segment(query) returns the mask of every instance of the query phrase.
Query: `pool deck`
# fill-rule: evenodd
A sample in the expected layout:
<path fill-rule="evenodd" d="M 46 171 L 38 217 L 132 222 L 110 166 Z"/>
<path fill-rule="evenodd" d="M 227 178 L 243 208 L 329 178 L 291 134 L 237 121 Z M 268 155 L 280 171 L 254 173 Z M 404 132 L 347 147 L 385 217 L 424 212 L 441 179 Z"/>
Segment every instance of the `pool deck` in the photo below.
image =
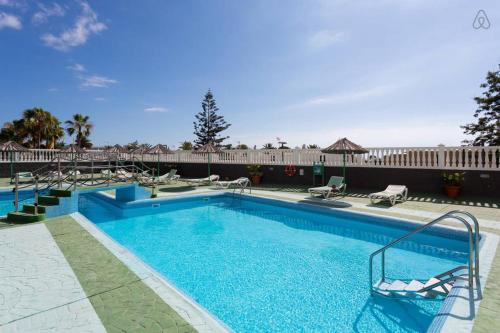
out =
<path fill-rule="evenodd" d="M 128 258 L 124 258 L 119 248 L 114 247 L 72 216 L 66 216 L 31 225 L 13 226 L 0 222 L 0 300 L 0 332 L 36 332 L 44 330 L 55 332 L 163 332 L 224 331 L 224 326 L 218 330 L 205 321 L 211 321 L 195 311 L 194 319 L 186 312 L 194 309 L 182 309 L 182 296 L 165 293 L 153 273 L 135 269 Z M 383 203 L 372 205 L 364 192 L 330 199 L 311 198 L 302 188 L 284 188 L 267 186 L 253 188 L 252 195 L 332 207 L 340 209 L 407 219 L 425 222 L 454 209 L 468 210 L 479 219 L 482 230 L 500 235 L 500 201 L 473 199 L 461 201 L 451 201 L 445 198 L 428 196 L 410 196 L 408 201 L 391 207 Z M 472 332 L 487 332 L 500 331 L 500 251 L 496 251 Z M 170 197 L 184 194 L 213 193 L 215 189 L 205 186 L 196 188 L 175 184 L 160 187 L 157 192 L 159 197 Z"/>

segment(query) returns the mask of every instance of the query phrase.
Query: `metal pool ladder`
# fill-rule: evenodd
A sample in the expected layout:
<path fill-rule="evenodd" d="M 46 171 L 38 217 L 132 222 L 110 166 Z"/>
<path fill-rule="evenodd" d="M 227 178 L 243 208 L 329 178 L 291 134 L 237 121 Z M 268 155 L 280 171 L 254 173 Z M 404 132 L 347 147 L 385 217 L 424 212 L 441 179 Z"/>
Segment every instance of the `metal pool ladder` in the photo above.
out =
<path fill-rule="evenodd" d="M 477 219 L 471 214 L 467 212 L 458 210 L 454 210 L 447 213 L 420 227 L 395 240 L 374 252 L 370 255 L 369 266 L 370 291 L 371 295 L 377 295 L 394 298 L 415 298 L 430 299 L 440 295 L 446 295 L 450 292 L 453 282 L 459 279 L 467 280 L 469 290 L 472 291 L 474 287 L 474 278 L 476 279 L 477 289 L 480 290 L 479 271 L 479 257 L 478 253 L 479 235 L 479 225 Z M 437 275 L 424 282 L 415 279 L 407 282 L 398 279 L 392 280 L 387 280 L 385 274 L 385 254 L 386 250 L 395 246 L 399 243 L 441 222 L 446 219 L 454 219 L 459 221 L 466 227 L 468 234 L 468 261 L 466 265 L 462 265 Z M 380 254 L 381 256 L 381 279 L 374 284 L 373 281 L 373 258 Z M 472 227 L 470 222 L 471 220 L 474 226 Z M 466 273 L 462 272 L 466 269 Z"/>

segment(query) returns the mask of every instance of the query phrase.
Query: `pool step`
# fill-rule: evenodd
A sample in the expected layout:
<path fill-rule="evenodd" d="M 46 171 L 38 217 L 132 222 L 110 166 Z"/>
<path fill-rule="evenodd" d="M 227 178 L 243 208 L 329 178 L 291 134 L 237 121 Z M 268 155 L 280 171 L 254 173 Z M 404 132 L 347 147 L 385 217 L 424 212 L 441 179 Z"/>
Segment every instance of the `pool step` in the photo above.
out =
<path fill-rule="evenodd" d="M 39 204 L 42 205 L 47 206 L 51 206 L 58 205 L 60 201 L 58 196 L 45 195 L 43 196 L 39 196 L 38 201 Z"/>
<path fill-rule="evenodd" d="M 45 219 L 45 215 L 43 214 L 34 214 L 22 212 L 12 212 L 7 214 L 7 222 L 12 223 L 18 224 L 31 223 L 43 221 Z"/>
<path fill-rule="evenodd" d="M 435 287 L 427 291 L 419 292 L 420 290 L 438 283 L 443 282 L 439 279 L 434 277 L 423 283 L 417 280 L 411 280 L 408 284 L 400 280 L 395 280 L 391 282 L 380 282 L 375 285 L 375 291 L 383 296 L 392 297 L 402 296 L 407 297 L 414 297 L 418 296 L 426 298 L 434 298 L 439 295 L 446 296 L 451 290 L 452 286 L 449 282 Z"/>
<path fill-rule="evenodd" d="M 56 189 L 50 189 L 49 194 L 50 196 L 63 197 L 71 197 L 72 195 L 72 191 L 68 190 Z"/>
<path fill-rule="evenodd" d="M 23 210 L 21 210 L 25 213 L 34 214 L 35 210 L 35 205 L 33 204 L 24 204 L 23 206 Z M 40 205 L 38 207 L 38 213 L 40 214 L 44 214 L 46 211 L 46 206 Z"/>

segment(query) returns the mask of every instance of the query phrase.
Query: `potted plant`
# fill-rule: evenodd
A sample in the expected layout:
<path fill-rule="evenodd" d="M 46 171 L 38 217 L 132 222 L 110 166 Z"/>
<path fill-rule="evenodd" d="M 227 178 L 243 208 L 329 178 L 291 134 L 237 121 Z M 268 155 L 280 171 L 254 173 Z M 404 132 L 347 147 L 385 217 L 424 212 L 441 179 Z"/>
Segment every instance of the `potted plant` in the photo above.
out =
<path fill-rule="evenodd" d="M 444 172 L 443 175 L 444 187 L 444 191 L 447 196 L 451 198 L 456 198 L 459 196 L 462 182 L 463 182 L 465 174 L 465 172 Z"/>
<path fill-rule="evenodd" d="M 261 181 L 263 173 L 261 165 L 248 165 L 247 168 L 248 173 L 249 173 L 252 184 L 256 185 L 261 183 Z"/>

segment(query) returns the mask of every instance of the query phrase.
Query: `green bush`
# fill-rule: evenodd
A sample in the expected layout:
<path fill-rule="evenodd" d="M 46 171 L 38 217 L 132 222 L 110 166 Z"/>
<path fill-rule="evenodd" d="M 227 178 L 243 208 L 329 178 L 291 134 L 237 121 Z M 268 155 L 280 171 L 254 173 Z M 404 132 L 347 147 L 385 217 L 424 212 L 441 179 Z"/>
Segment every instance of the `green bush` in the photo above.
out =
<path fill-rule="evenodd" d="M 463 181 L 465 176 L 465 172 L 447 172 L 443 173 L 443 180 L 445 184 L 445 185 L 454 186 L 460 186 Z"/>
<path fill-rule="evenodd" d="M 247 168 L 247 170 L 250 176 L 262 176 L 263 174 L 262 168 L 261 165 L 248 165 Z"/>

